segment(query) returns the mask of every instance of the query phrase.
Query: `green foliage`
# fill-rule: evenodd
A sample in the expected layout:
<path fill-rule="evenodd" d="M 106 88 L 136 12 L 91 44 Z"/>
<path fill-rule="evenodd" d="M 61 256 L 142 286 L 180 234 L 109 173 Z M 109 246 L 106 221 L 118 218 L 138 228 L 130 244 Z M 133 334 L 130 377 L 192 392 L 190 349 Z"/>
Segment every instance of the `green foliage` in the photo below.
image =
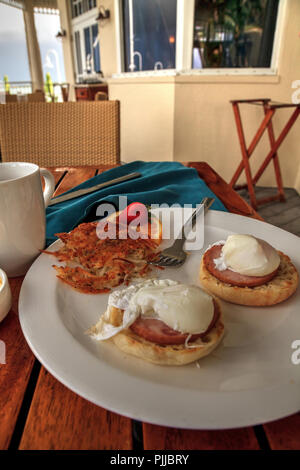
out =
<path fill-rule="evenodd" d="M 54 96 L 54 92 L 53 81 L 52 81 L 50 73 L 48 72 L 45 77 L 46 77 L 44 87 L 45 94 L 47 101 L 52 101 L 52 97 Z"/>
<path fill-rule="evenodd" d="M 229 62 L 237 67 L 242 66 L 246 66 L 247 61 L 243 47 L 246 47 L 245 33 L 252 30 L 262 30 L 264 26 L 265 16 L 265 9 L 271 0 L 196 0 L 196 22 L 199 21 L 199 24 L 205 25 L 204 33 L 206 37 L 213 38 L 213 41 L 207 41 L 202 47 L 204 48 L 203 59 L 207 67 L 221 67 L 225 57 L 224 46 L 221 39 L 218 45 L 218 32 L 224 32 L 228 42 L 230 37 L 231 44 L 226 46 L 226 58 L 230 58 Z"/>
<path fill-rule="evenodd" d="M 262 14 L 263 8 L 266 2 L 263 0 L 227 0 L 224 12 L 228 20 L 233 22 L 237 31 L 242 32 L 246 25 L 254 24 L 257 26 L 264 26 L 261 24 L 262 20 Z"/>
<path fill-rule="evenodd" d="M 10 87 L 9 80 L 7 75 L 4 75 L 3 82 L 4 80 L 5 92 L 9 94 L 10 92 Z"/>
<path fill-rule="evenodd" d="M 262 13 L 266 4 L 266 0 L 199 0 L 198 7 L 205 6 L 207 10 L 211 10 L 211 17 L 214 24 L 222 24 L 228 28 L 233 30 L 238 34 L 244 31 L 245 26 L 248 25 L 254 24 L 262 27 L 263 17 Z"/>

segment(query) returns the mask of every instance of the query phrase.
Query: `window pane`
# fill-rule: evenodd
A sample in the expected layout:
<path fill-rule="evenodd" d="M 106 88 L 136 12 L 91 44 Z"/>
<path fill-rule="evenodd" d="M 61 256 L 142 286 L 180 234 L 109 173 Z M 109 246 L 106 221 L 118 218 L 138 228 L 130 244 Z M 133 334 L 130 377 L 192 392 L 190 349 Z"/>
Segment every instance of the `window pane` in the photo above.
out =
<path fill-rule="evenodd" d="M 0 79 L 1 81 L 6 74 L 10 82 L 11 81 L 31 81 L 27 53 L 26 40 L 24 27 L 23 14 L 22 10 L 2 4 L 0 4 Z M 11 92 L 14 93 L 14 87 L 11 86 Z M 28 88 L 26 92 L 30 92 Z"/>
<path fill-rule="evenodd" d="M 90 73 L 92 70 L 92 64 L 91 47 L 90 28 L 91 27 L 88 27 L 84 29 L 84 33 L 85 53 L 85 68 L 88 73 Z"/>
<path fill-rule="evenodd" d="M 124 31 L 125 41 L 125 71 L 131 72 L 133 71 L 166 69 L 175 68 L 176 28 L 176 18 L 177 0 L 123 0 Z"/>
<path fill-rule="evenodd" d="M 271 61 L 279 0 L 222 0 L 214 2 L 207 0 L 196 0 L 195 13 L 193 57 L 193 68 L 203 68 L 260 67 L 270 67 Z"/>
<path fill-rule="evenodd" d="M 52 81 L 55 82 L 61 83 L 65 82 L 65 75 L 62 42 L 55 37 L 60 28 L 60 21 L 59 14 L 54 14 L 36 13 L 35 11 L 34 16 L 40 50 L 44 77 L 45 77 L 46 73 L 50 73 Z"/>
<path fill-rule="evenodd" d="M 92 33 L 93 49 L 94 69 L 96 73 L 99 73 L 101 69 L 100 64 L 100 51 L 98 33 L 98 24 L 94 24 L 92 27 Z"/>
<path fill-rule="evenodd" d="M 80 41 L 80 35 L 79 31 L 76 31 L 74 35 L 75 37 L 75 48 L 76 52 L 77 68 L 77 72 L 78 74 L 82 74 L 83 70 L 82 69 L 81 48 Z"/>
<path fill-rule="evenodd" d="M 71 4 L 72 18 L 74 18 L 83 14 L 92 9 L 96 7 L 96 0 L 70 0 Z"/>

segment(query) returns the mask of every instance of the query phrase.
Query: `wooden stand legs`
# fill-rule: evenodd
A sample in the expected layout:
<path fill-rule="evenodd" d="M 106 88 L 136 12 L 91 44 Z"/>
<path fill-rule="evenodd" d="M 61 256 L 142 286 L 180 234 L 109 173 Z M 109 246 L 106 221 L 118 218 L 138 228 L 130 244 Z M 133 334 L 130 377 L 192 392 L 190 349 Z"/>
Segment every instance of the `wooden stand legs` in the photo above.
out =
<path fill-rule="evenodd" d="M 254 209 L 259 205 L 275 200 L 285 201 L 285 197 L 284 192 L 279 162 L 277 151 L 279 147 L 295 122 L 300 112 L 300 106 L 288 104 L 278 104 L 270 105 L 270 99 L 261 99 L 259 100 L 236 100 L 232 101 L 233 110 L 242 154 L 242 160 L 232 178 L 230 186 L 236 189 L 248 188 L 251 204 Z M 263 106 L 264 112 L 264 118 L 253 139 L 248 149 L 246 145 L 239 107 L 239 103 L 259 104 Z M 257 200 L 254 188 L 257 182 L 267 167 L 271 160 L 273 160 L 274 168 L 278 190 L 278 194 L 274 196 Z M 267 129 L 271 148 L 267 156 L 254 177 L 252 178 L 249 160 L 266 129 Z M 296 108 L 280 134 L 277 140 L 275 139 L 272 120 L 276 110 L 284 107 L 294 107 Z M 247 185 L 236 185 L 236 182 L 244 169 L 247 181 Z"/>

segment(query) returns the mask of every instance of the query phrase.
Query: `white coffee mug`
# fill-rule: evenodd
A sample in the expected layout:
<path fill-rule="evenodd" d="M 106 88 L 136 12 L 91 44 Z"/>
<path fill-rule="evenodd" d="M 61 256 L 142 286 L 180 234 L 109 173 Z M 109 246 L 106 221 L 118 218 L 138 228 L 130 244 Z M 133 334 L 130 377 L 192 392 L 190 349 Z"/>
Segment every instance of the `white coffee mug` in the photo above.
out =
<path fill-rule="evenodd" d="M 9 277 L 24 275 L 33 261 L 44 247 L 45 241 L 45 208 L 49 203 L 55 188 L 54 176 L 47 169 L 41 169 L 36 165 L 31 163 L 15 162 L 8 162 L 6 163 L 0 163 L 0 267 L 5 271 Z M 40 174 L 45 178 L 45 188 L 43 193 Z"/>

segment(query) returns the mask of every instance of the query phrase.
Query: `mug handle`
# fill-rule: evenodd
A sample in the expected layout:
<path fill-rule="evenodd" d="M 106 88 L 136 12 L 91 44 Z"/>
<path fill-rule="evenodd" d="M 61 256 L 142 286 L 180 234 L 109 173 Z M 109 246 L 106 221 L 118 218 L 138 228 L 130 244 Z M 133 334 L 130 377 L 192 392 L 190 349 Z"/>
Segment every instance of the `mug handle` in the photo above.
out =
<path fill-rule="evenodd" d="M 45 205 L 45 209 L 47 207 L 52 197 L 55 190 L 55 181 L 53 176 L 51 172 L 46 169 L 42 168 L 40 168 L 40 173 L 43 177 L 45 181 L 45 187 L 43 193 Z"/>

